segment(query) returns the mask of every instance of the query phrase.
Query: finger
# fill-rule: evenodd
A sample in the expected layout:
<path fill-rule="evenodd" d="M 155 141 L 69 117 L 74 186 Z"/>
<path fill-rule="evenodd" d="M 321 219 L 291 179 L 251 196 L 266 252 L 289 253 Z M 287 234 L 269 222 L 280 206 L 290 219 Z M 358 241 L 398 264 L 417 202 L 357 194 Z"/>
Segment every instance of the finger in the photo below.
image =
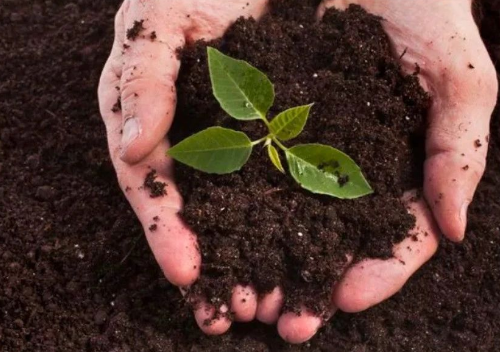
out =
<path fill-rule="evenodd" d="M 123 13 L 122 8 L 120 8 L 115 17 L 114 28 L 115 30 L 113 46 L 109 57 L 106 62 L 101 75 L 98 90 L 99 103 L 101 115 L 105 122 L 109 119 L 121 118 L 121 110 L 119 102 L 120 96 L 120 80 L 122 72 L 122 52 L 124 32 Z"/>
<path fill-rule="evenodd" d="M 187 286 L 191 284 L 198 278 L 201 264 L 201 256 L 198 250 L 195 236 L 178 215 L 182 202 L 169 171 L 171 167 L 171 160 L 167 161 L 164 155 L 169 146 L 165 142 L 159 144 L 153 152 L 140 164 L 132 166 L 126 165 L 119 172 L 119 182 L 138 218 L 142 224 L 150 247 L 155 258 L 169 281 L 178 286 Z M 157 185 L 166 184 L 166 194 L 155 198 L 151 197 L 151 190 L 144 187 L 144 181 L 147 175 L 155 171 L 157 177 L 154 181 Z"/>
<path fill-rule="evenodd" d="M 405 197 L 409 211 L 416 217 L 416 224 L 411 236 L 395 246 L 393 250 L 394 257 L 388 260 L 374 259 L 368 259 L 357 263 L 349 269 L 335 289 L 333 295 L 333 303 L 341 310 L 347 312 L 359 312 L 379 303 L 388 298 L 400 290 L 406 282 L 437 250 L 439 238 L 439 233 L 425 201 L 421 199 L 414 202 L 412 193 L 408 193 Z"/>
<path fill-rule="evenodd" d="M 282 290 L 280 287 L 276 287 L 274 290 L 267 294 L 266 294 L 259 300 L 256 313 L 256 319 L 264 323 L 269 325 L 274 324 L 278 321 L 284 302 L 284 295 Z"/>
<path fill-rule="evenodd" d="M 427 133 L 424 192 L 443 234 L 453 241 L 459 241 L 463 239 L 466 227 L 467 209 L 485 169 L 489 138 L 489 128 L 490 120 L 496 101 L 498 87 L 495 71 L 477 32 L 476 43 L 470 43 L 474 51 L 470 66 L 457 73 L 442 73 L 443 84 L 437 87 L 429 114 L 429 125 Z M 468 41 L 475 40 L 469 35 Z M 463 66 L 467 67 L 467 63 L 463 61 Z"/>
<path fill-rule="evenodd" d="M 485 103 L 484 105 L 456 106 L 445 106 L 433 104 L 430 114 L 431 125 L 428 130 L 426 143 L 427 155 L 425 166 L 424 192 L 442 231 L 448 238 L 454 241 L 460 241 L 464 238 L 467 221 L 467 209 L 472 200 L 476 189 L 485 169 L 489 138 L 489 123 L 494 104 Z"/>
<path fill-rule="evenodd" d="M 194 282 L 199 275 L 201 259 L 197 246 L 195 236 L 179 217 L 178 212 L 182 204 L 181 197 L 173 181 L 172 172 L 172 160 L 165 157 L 165 152 L 168 148 L 167 141 L 162 141 L 147 158 L 137 165 L 130 165 L 120 160 L 121 112 L 112 112 L 112 106 L 120 94 L 113 86 L 113 81 L 107 82 L 110 77 L 115 77 L 105 70 L 101 80 L 100 95 L 100 108 L 106 125 L 108 142 L 111 158 L 116 171 L 120 186 L 143 226 L 146 237 L 154 255 L 168 280 L 177 286 L 187 286 Z M 156 185 L 165 184 L 165 193 L 153 198 L 151 196 L 151 189 L 144 187 L 146 176 L 156 169 Z M 106 86 L 111 87 L 106 90 Z"/>
<path fill-rule="evenodd" d="M 184 46 L 185 42 L 183 31 L 186 21 L 186 16 L 175 10 L 175 6 L 169 7 L 170 11 L 161 11 L 157 9 L 166 6 L 161 4 L 161 0 L 129 1 L 124 11 L 124 25 L 127 30 L 123 51 L 123 64 L 121 82 L 121 101 L 123 113 L 123 132 L 120 145 L 121 149 L 120 158 L 128 163 L 136 163 L 152 152 L 164 137 L 170 127 L 175 114 L 176 98 L 176 90 L 175 85 L 180 65 L 177 55 L 176 50 Z"/>
<path fill-rule="evenodd" d="M 305 342 L 314 336 L 322 325 L 330 319 L 335 314 L 337 307 L 331 304 L 327 311 L 324 312 L 320 315 L 312 313 L 312 312 L 304 307 L 302 307 L 299 313 L 291 312 L 286 313 L 281 316 L 278 321 L 278 332 L 283 339 L 290 343 L 296 344 Z M 342 268 L 340 268 L 336 275 L 340 275 L 345 272 L 345 271 L 352 262 L 352 257 L 349 253 Z M 276 297 L 281 299 L 279 311 L 283 302 L 282 294 L 281 297 Z"/>
<path fill-rule="evenodd" d="M 182 204 L 181 197 L 175 185 L 171 174 L 172 160 L 166 160 L 165 152 L 168 148 L 167 142 L 162 142 L 155 149 L 142 163 L 133 166 L 123 163 L 116 154 L 114 159 L 117 160 L 115 167 L 117 171 L 119 183 L 138 218 L 142 224 L 150 247 L 158 263 L 169 281 L 178 286 L 186 286 L 192 284 L 199 276 L 201 260 L 196 241 L 196 237 L 184 223 L 178 214 Z M 161 187 L 162 183 L 166 185 L 166 193 L 152 199 L 152 191 L 144 186 L 146 176 L 152 174 L 155 169 L 157 178 L 153 182 Z"/>
<path fill-rule="evenodd" d="M 308 310 L 304 308 L 302 308 L 299 314 L 292 312 L 285 313 L 279 318 L 277 326 L 279 335 L 287 342 L 293 344 L 300 344 L 312 338 L 323 324 L 322 318 Z"/>
<path fill-rule="evenodd" d="M 436 50 L 437 71 L 426 67 L 428 84 L 432 98 L 432 104 L 429 113 L 429 125 L 427 130 L 424 193 L 439 226 L 445 236 L 454 241 L 461 241 L 465 235 L 467 212 L 468 206 L 472 200 L 478 184 L 484 172 L 488 147 L 490 119 L 496 102 L 498 87 L 496 72 L 475 24 L 469 1 L 466 7 L 459 8 L 458 27 L 454 32 L 442 37 L 437 43 L 438 47 L 446 50 Z"/>
<path fill-rule="evenodd" d="M 231 301 L 231 309 L 234 315 L 234 320 L 240 322 L 247 322 L 251 321 L 255 318 L 257 307 L 257 294 L 255 290 L 252 286 L 247 286 L 237 285 L 233 290 Z"/>
<path fill-rule="evenodd" d="M 194 315 L 195 315 L 195 319 L 198 325 L 203 332 L 208 335 L 220 335 L 226 332 L 231 326 L 231 322 L 227 316 L 228 309 L 226 305 L 221 306 L 218 313 L 213 306 L 205 302 L 201 302 L 195 310 Z"/>

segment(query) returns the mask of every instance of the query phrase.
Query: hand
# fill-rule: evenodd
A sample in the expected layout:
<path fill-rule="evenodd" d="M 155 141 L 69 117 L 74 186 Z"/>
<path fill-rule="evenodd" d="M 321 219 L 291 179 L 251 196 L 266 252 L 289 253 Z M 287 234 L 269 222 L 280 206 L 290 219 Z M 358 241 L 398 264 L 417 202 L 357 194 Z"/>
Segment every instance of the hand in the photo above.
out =
<path fill-rule="evenodd" d="M 489 123 L 496 101 L 498 86 L 495 69 L 481 38 L 472 16 L 472 0 L 459 0 L 447 2 L 430 0 L 410 1 L 386 0 L 373 1 L 365 0 L 325 0 L 319 11 L 320 16 L 327 7 L 347 8 L 351 4 L 359 4 L 369 12 L 384 18 L 383 25 L 391 41 L 395 57 L 400 57 L 403 70 L 410 75 L 418 69 L 420 82 L 424 89 L 430 93 L 432 102 L 428 118 L 429 123 L 426 144 L 427 159 L 425 165 L 424 193 L 443 234 L 453 241 L 461 241 L 465 234 L 467 210 L 477 186 L 484 172 L 489 138 Z"/>
<path fill-rule="evenodd" d="M 116 15 L 115 24 L 115 39 L 111 53 L 102 74 L 98 91 L 101 113 L 105 122 L 110 153 L 120 186 L 142 224 L 148 241 L 155 257 L 168 280 L 175 285 L 182 287 L 192 284 L 199 276 L 201 260 L 197 247 L 195 235 L 183 223 L 177 214 L 182 206 L 182 200 L 173 182 L 172 161 L 164 156 L 168 146 L 165 136 L 171 125 L 175 111 L 176 99 L 175 83 L 180 65 L 175 51 L 186 43 L 202 39 L 209 40 L 222 36 L 228 26 L 241 16 L 259 18 L 266 10 L 267 0 L 192 0 L 188 1 L 140 0 L 126 0 Z M 237 286 L 234 291 L 232 308 L 237 321 L 250 321 L 256 316 L 264 321 L 277 320 L 279 306 L 274 303 L 274 295 L 265 298 L 257 306 L 257 296 L 253 289 Z M 196 319 L 203 331 L 209 334 L 221 334 L 230 327 L 230 321 L 225 318 L 218 319 L 209 326 L 202 324 L 214 315 L 214 308 L 202 303 L 195 313 Z M 153 198 L 143 186 L 146 175 L 153 170 L 157 172 L 157 182 L 166 183 L 166 195 Z M 252 296 L 245 297 L 249 290 Z M 134 27 L 135 33 L 128 31 Z"/>
<path fill-rule="evenodd" d="M 384 18 L 383 25 L 392 42 L 394 55 L 400 57 L 403 70 L 410 75 L 419 67 L 420 84 L 431 94 L 432 104 L 429 113 L 429 124 L 427 133 L 424 190 L 425 198 L 432 209 L 432 214 L 423 200 L 408 203 L 410 211 L 415 215 L 417 220 L 414 235 L 393 248 L 394 258 L 389 260 L 365 260 L 348 268 L 341 281 L 333 291 L 333 305 L 346 312 L 359 312 L 383 301 L 398 291 L 415 271 L 437 251 L 439 233 L 433 221 L 433 215 L 445 236 L 454 241 L 463 240 L 466 224 L 466 210 L 484 170 L 488 144 L 489 122 L 496 100 L 498 87 L 495 70 L 481 39 L 473 18 L 470 0 L 460 0 L 449 2 L 422 0 L 417 2 L 394 0 L 325 0 L 319 9 L 318 16 L 322 17 L 326 8 L 334 6 L 342 10 L 353 4 L 359 4 L 369 12 Z M 287 319 L 295 321 L 296 326 L 301 326 L 301 333 L 286 337 L 286 331 L 279 330 L 282 336 L 295 342 L 302 342 L 314 335 L 314 323 L 307 326 L 302 317 L 287 315 Z M 411 199 L 411 193 L 407 193 L 406 199 Z"/>

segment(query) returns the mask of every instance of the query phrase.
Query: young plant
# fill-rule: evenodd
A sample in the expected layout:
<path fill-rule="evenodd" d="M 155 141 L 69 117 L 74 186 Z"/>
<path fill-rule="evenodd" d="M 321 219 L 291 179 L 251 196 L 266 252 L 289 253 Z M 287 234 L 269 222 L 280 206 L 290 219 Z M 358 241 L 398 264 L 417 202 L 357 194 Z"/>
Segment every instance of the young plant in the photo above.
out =
<path fill-rule="evenodd" d="M 234 59 L 225 55 L 213 48 L 208 47 L 208 61 L 213 93 L 223 110 L 237 120 L 260 120 L 268 127 L 268 134 L 252 142 L 247 135 L 241 132 L 221 127 L 211 127 L 187 138 L 171 148 L 167 154 L 176 160 L 206 173 L 225 174 L 240 170 L 250 157 L 253 147 L 264 142 L 271 162 L 280 172 L 285 173 L 277 146 L 285 155 L 290 174 L 302 187 L 312 192 L 345 199 L 357 198 L 373 192 L 356 163 L 349 156 L 330 146 L 319 144 L 301 144 L 288 148 L 282 143 L 297 137 L 302 131 L 307 121 L 312 104 L 292 108 L 282 112 L 270 121 L 267 118 L 267 113 L 273 104 L 275 95 L 273 85 L 265 74 L 244 61 Z"/>

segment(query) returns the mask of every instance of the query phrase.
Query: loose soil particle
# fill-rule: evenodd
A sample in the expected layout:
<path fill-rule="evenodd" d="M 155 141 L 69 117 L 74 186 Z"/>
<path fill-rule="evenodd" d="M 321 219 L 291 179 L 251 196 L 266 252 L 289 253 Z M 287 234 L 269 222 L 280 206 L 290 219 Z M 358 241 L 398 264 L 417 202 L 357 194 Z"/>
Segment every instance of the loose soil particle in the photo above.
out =
<path fill-rule="evenodd" d="M 176 178 L 185 202 L 183 216 L 197 233 L 203 258 L 202 277 L 191 289 L 195 296 L 201 295 L 218 304 L 230 301 L 231 289 L 237 283 L 252 283 L 261 295 L 280 285 L 286 293 L 285 310 L 292 310 L 304 305 L 319 314 L 328 311 L 333 286 L 346 264 L 347 254 L 359 259 L 367 256 L 385 258 L 392 257 L 392 245 L 405 237 L 414 225 L 414 218 L 408 214 L 400 199 L 404 191 L 421 185 L 424 151 L 419 140 L 423 140 L 428 99 L 414 76 L 403 77 L 378 18 L 367 14 L 359 7 L 352 7 L 344 13 L 329 10 L 320 24 L 315 24 L 311 6 L 303 12 L 303 2 L 288 3 L 288 13 L 277 9 L 283 4 L 275 2 L 275 10 L 257 23 L 253 20 L 240 20 L 231 27 L 223 39 L 209 44 L 234 57 L 246 60 L 266 73 L 275 85 L 276 99 L 271 116 L 293 106 L 315 103 L 304 131 L 293 143 L 321 143 L 341 149 L 358 162 L 375 191 L 375 195 L 352 201 L 340 200 L 325 196 L 316 196 L 300 188 L 290 176 L 284 176 L 271 165 L 264 147 L 256 147 L 247 165 L 239 172 L 228 175 L 207 175 L 182 165 L 176 166 Z M 178 81 L 179 104 L 171 135 L 174 143 L 209 126 L 219 125 L 244 131 L 255 140 L 265 135 L 264 125 L 259 122 L 237 122 L 223 112 L 212 95 L 206 59 L 206 44 L 200 43 L 181 52 L 183 64 Z"/>
<path fill-rule="evenodd" d="M 138 21 L 136 20 L 131 28 L 127 29 L 127 34 L 126 32 L 127 38 L 128 39 L 134 41 L 144 29 L 143 22 L 144 24 L 144 20 L 140 20 Z"/>
<path fill-rule="evenodd" d="M 150 193 L 150 197 L 152 198 L 156 198 L 161 197 L 167 194 L 166 188 L 167 184 L 163 182 L 157 181 L 156 182 L 157 175 L 157 171 L 153 169 L 146 175 L 144 183 L 144 188 L 148 189 Z"/>
<path fill-rule="evenodd" d="M 113 19 L 120 2 L 113 0 L 45 1 L 3 0 L 0 7 L 0 149 L 0 342 L 2 352 L 34 351 L 91 352 L 128 351 L 183 352 L 220 351 L 405 352 L 495 352 L 500 344 L 500 222 L 500 114 L 497 109 L 493 117 L 487 169 L 471 207 L 466 239 L 460 246 L 443 240 L 436 256 L 411 279 L 399 294 L 380 305 L 360 314 L 339 313 L 307 344 L 292 347 L 279 340 L 275 328 L 259 324 L 235 324 L 229 333 L 220 337 L 207 337 L 200 332 L 176 288 L 167 283 L 154 260 L 143 236 L 142 229 L 120 191 L 108 155 L 105 129 L 100 118 L 95 94 L 100 72 L 109 52 L 113 35 Z M 484 1 L 480 16 L 481 32 L 496 64 L 500 64 L 500 0 Z M 36 190 L 44 185 L 58 190 L 58 196 L 42 202 L 36 198 Z M 294 17 L 295 10 L 285 6 L 282 10 Z M 304 1 L 305 11 L 313 12 Z"/>
<path fill-rule="evenodd" d="M 121 103 L 121 97 L 118 97 L 117 101 L 116 102 L 113 106 L 112 108 L 112 112 L 116 113 L 121 111 L 122 108 Z"/>

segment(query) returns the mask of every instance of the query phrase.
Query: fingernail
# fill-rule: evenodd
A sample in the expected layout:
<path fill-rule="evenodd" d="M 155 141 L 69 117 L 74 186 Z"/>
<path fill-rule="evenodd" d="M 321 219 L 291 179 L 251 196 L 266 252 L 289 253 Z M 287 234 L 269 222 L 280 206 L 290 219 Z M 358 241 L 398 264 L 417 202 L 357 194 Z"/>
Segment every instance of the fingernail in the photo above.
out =
<path fill-rule="evenodd" d="M 121 154 L 123 155 L 126 151 L 129 145 L 139 136 L 140 132 L 140 128 L 138 119 L 134 117 L 130 118 L 128 118 L 125 122 L 123 127 L 121 143 Z"/>

